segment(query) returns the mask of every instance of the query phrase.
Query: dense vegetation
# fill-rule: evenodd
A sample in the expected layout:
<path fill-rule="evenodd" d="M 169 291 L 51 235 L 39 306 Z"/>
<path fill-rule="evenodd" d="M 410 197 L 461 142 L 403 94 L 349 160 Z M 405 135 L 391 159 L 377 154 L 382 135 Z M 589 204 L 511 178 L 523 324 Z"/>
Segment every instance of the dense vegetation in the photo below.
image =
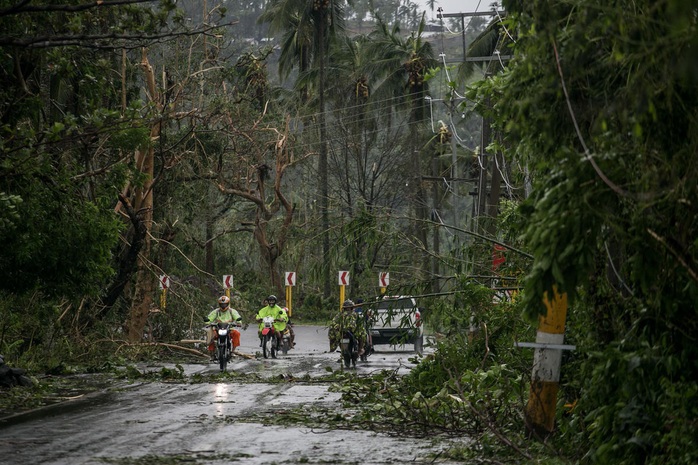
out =
<path fill-rule="evenodd" d="M 417 294 L 438 345 L 436 354 L 420 363 L 407 378 L 343 379 L 347 401 L 361 401 L 365 423 L 385 414 L 406 434 L 432 431 L 473 436 L 472 450 L 452 452 L 454 457 L 496 457 L 500 461 L 681 464 L 698 462 L 695 448 L 697 411 L 698 167 L 696 160 L 697 2 L 680 0 L 606 2 L 601 0 L 504 1 L 507 16 L 468 22 L 469 55 L 496 57 L 483 63 L 451 62 L 459 55 L 460 35 L 428 36 L 429 26 L 411 2 L 271 0 L 241 7 L 229 1 L 23 2 L 0 0 L 0 352 L 8 362 L 47 369 L 89 361 L 93 340 L 110 339 L 115 345 L 196 337 L 196 322 L 222 290 L 221 275 L 234 274 L 233 304 L 248 316 L 268 293 L 284 294 L 283 272 L 299 273 L 292 304 L 298 319 L 322 320 L 339 304 L 332 285 L 337 270 L 351 271 L 350 296 L 377 295 L 377 272 L 390 271 L 390 293 Z M 527 436 L 522 414 L 530 383 L 531 351 L 513 348 L 514 341 L 532 341 L 544 298 L 556 286 L 570 297 L 565 339 L 578 348 L 564 355 L 555 432 L 543 442 Z M 173 286 L 165 293 L 157 285 L 159 275 L 169 275 Z"/>

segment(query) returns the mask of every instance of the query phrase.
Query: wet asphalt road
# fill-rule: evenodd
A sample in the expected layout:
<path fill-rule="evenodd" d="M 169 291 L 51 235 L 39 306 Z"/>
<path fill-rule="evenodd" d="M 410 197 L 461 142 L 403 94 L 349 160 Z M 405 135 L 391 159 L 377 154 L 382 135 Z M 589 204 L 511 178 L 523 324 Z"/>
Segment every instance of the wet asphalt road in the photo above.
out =
<path fill-rule="evenodd" d="M 197 464 L 238 463 L 259 465 L 292 463 L 375 464 L 416 463 L 448 463 L 433 460 L 433 454 L 452 444 L 443 440 L 397 438 L 368 431 L 316 431 L 308 427 L 265 426 L 261 422 L 237 420 L 276 409 L 309 408 L 325 408 L 340 414 L 339 394 L 328 392 L 326 383 L 238 383 L 227 381 L 216 383 L 188 384 L 145 383 L 126 385 L 27 416 L 9 423 L 0 423 L 0 463 L 16 465 L 51 464 Z M 297 345 L 288 355 L 265 361 L 259 353 L 256 359 L 236 358 L 228 368 L 241 373 L 257 373 L 263 378 L 291 375 L 297 379 L 305 376 L 318 377 L 327 374 L 327 367 L 340 370 L 339 353 L 328 353 L 327 328 L 296 325 Z M 386 369 L 409 370 L 414 353 L 404 347 L 379 346 L 365 363 L 359 362 L 355 372 L 364 373 Z M 242 334 L 240 352 L 253 355 L 260 351 L 254 330 L 250 328 Z M 202 372 L 220 372 L 217 364 L 200 363 L 183 366 L 187 375 Z M 160 367 L 148 367 L 155 371 Z"/>

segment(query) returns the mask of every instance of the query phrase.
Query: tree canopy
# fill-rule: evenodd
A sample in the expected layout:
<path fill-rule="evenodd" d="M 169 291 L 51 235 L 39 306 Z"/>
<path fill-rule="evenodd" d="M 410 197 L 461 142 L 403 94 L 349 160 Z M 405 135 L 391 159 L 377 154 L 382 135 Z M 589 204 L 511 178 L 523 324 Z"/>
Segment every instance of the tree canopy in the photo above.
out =
<path fill-rule="evenodd" d="M 535 183 L 532 195 L 520 206 L 526 220 L 522 238 L 535 260 L 525 279 L 524 304 L 530 318 L 544 312 L 543 295 L 557 285 L 569 294 L 582 312 L 576 315 L 590 324 L 588 334 L 580 334 L 595 351 L 589 352 L 589 379 L 579 382 L 580 405 L 585 407 L 594 460 L 603 463 L 637 463 L 649 457 L 645 463 L 682 463 L 674 449 L 686 447 L 681 437 L 691 429 L 698 372 L 690 361 L 696 358 L 698 270 L 698 227 L 696 142 L 696 41 L 695 2 L 672 1 L 609 2 L 581 1 L 505 1 L 507 33 L 514 37 L 512 61 L 505 71 L 475 87 L 472 96 L 495 104 L 480 109 L 491 116 L 501 136 L 500 148 L 509 159 L 527 166 Z"/>

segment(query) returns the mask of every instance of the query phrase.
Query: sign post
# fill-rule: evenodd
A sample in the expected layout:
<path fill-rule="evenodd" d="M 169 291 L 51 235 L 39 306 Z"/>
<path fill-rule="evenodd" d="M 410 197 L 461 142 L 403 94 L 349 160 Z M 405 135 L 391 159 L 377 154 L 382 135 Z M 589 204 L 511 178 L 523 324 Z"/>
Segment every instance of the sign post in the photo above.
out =
<path fill-rule="evenodd" d="M 167 290 L 170 286 L 170 280 L 169 276 L 165 275 L 161 275 L 159 278 L 159 286 L 162 291 L 160 298 L 160 307 L 163 312 L 166 307 L 166 296 Z"/>
<path fill-rule="evenodd" d="M 381 289 L 381 294 L 385 294 L 386 292 L 386 288 L 388 287 L 389 283 L 389 273 L 387 272 L 379 272 L 379 286 Z"/>
<path fill-rule="evenodd" d="M 286 303 L 288 311 L 288 317 L 290 318 L 292 315 L 292 288 L 296 283 L 296 276 L 297 276 L 295 272 L 285 272 L 286 296 Z"/>
<path fill-rule="evenodd" d="M 225 290 L 225 295 L 230 298 L 230 290 L 233 286 L 233 275 L 223 275 L 223 286 Z"/>
<path fill-rule="evenodd" d="M 340 287 L 340 300 L 339 298 L 340 312 L 341 312 L 344 300 L 345 300 L 345 288 L 349 283 L 349 271 L 339 271 L 338 283 Z"/>

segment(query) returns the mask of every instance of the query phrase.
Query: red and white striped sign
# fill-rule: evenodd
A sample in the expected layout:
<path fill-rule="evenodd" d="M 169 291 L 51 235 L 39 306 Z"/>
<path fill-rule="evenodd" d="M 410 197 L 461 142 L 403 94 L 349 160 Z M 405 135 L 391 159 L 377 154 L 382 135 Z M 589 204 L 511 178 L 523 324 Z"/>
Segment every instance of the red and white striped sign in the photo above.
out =
<path fill-rule="evenodd" d="M 348 285 L 349 281 L 349 272 L 347 271 L 340 271 L 339 274 L 338 284 L 344 286 Z"/>
<path fill-rule="evenodd" d="M 229 289 L 233 287 L 233 275 L 223 275 L 223 285 L 225 289 Z"/>
<path fill-rule="evenodd" d="M 168 289 L 170 286 L 170 280 L 169 276 L 165 275 L 161 275 L 159 278 L 159 285 L 160 289 Z"/>
<path fill-rule="evenodd" d="M 295 286 L 296 284 L 296 273 L 294 272 L 286 272 L 285 275 L 285 280 L 286 286 Z"/>
<path fill-rule="evenodd" d="M 389 283 L 389 273 L 387 272 L 380 272 L 379 275 L 379 287 L 388 287 Z"/>

